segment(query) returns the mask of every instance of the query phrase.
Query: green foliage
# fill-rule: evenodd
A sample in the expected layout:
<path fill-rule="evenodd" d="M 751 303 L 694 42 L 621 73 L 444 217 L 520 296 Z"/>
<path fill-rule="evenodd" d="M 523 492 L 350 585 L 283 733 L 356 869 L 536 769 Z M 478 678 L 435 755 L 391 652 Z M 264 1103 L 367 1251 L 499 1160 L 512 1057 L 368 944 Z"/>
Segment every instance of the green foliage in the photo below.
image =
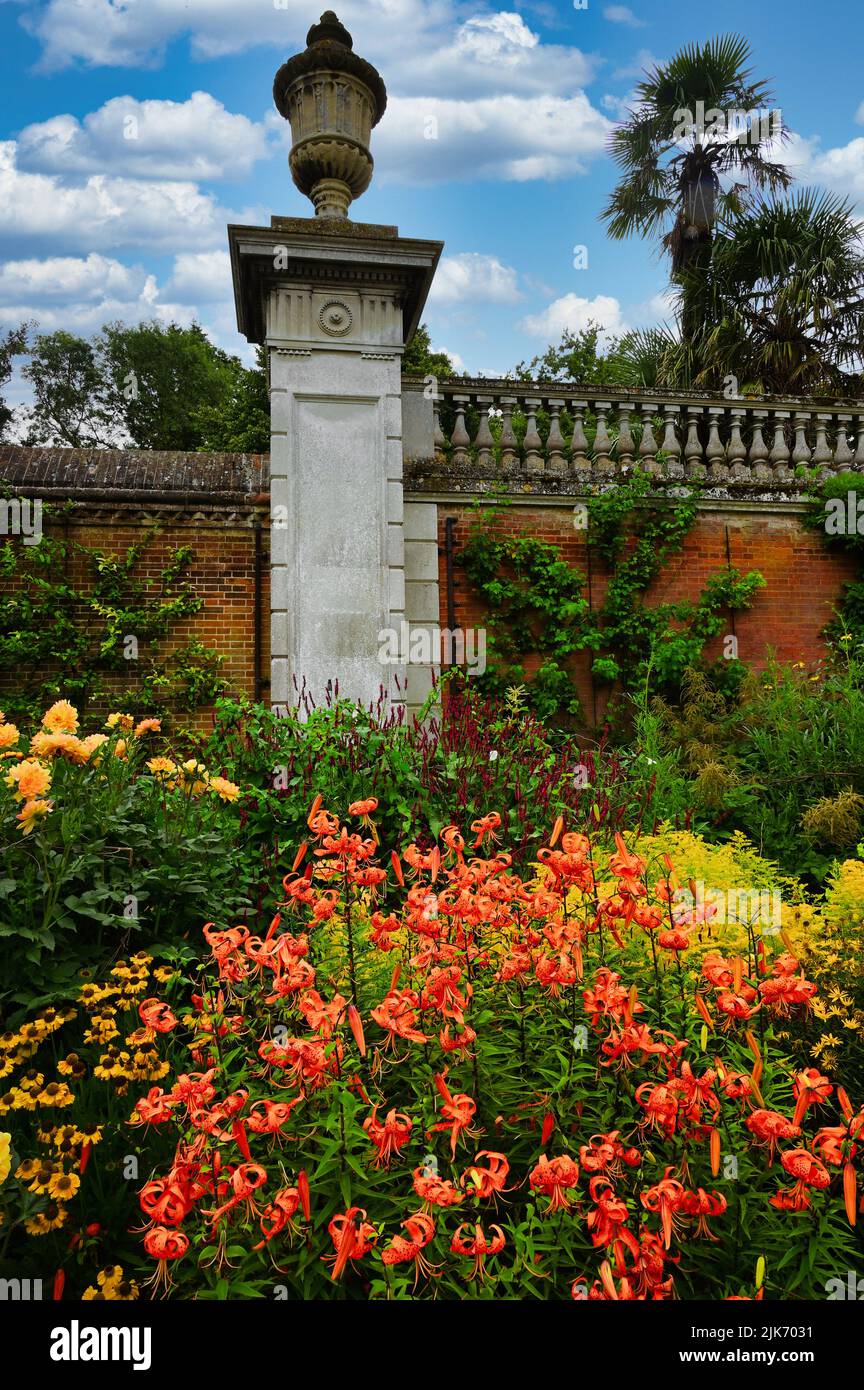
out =
<path fill-rule="evenodd" d="M 445 352 L 432 350 L 430 331 L 426 325 L 420 324 L 407 347 L 402 359 L 402 372 L 407 375 L 425 376 L 429 375 L 441 378 L 448 378 L 454 375 L 453 363 Z"/>
<path fill-rule="evenodd" d="M 22 374 L 31 383 L 34 404 L 28 408 L 26 445 L 55 443 L 77 448 L 105 447 L 110 443 L 116 408 L 111 403 L 104 376 L 94 344 L 62 330 L 48 335 L 38 335 Z"/>
<path fill-rule="evenodd" d="M 257 361 L 254 369 L 233 369 L 226 387 L 214 400 L 201 402 L 194 414 L 194 423 L 200 431 L 199 449 L 221 452 L 270 453 L 270 412 L 267 349 L 260 345 L 256 350 Z"/>
<path fill-rule="evenodd" d="M 13 358 L 26 352 L 28 325 L 23 324 L 17 328 L 8 330 L 0 339 L 0 392 L 2 392 L 11 377 Z M 0 394 L 0 440 L 2 440 L 9 422 L 13 417 L 13 412 Z"/>
<path fill-rule="evenodd" d="M 844 584 L 834 617 L 825 629 L 825 636 L 841 649 L 860 648 L 864 642 L 864 515 L 859 520 L 858 505 L 860 501 L 864 513 L 864 474 L 849 471 L 825 479 L 814 487 L 803 523 L 820 536 L 824 544 L 832 551 L 850 553 L 858 559 L 859 577 Z M 848 508 L 851 493 L 851 516 Z"/>
<path fill-rule="evenodd" d="M 29 834 L 22 834 L 14 792 L 0 779 L 0 840 L 3 868 L 0 878 L 0 936 L 5 964 L 0 992 L 0 1016 L 17 1018 L 16 1005 L 37 1006 L 72 997 L 83 974 L 103 967 L 121 952 L 168 945 L 176 948 L 208 918 L 228 925 L 250 905 L 256 880 L 256 862 L 243 854 L 236 807 L 222 801 L 197 778 L 181 778 L 176 790 L 145 771 L 144 762 L 156 749 L 154 735 L 132 736 L 115 731 L 84 766 L 61 756 L 50 761 L 50 810 Z"/>
<path fill-rule="evenodd" d="M 864 794 L 864 651 L 859 645 L 835 656 L 824 668 L 786 667 L 772 660 L 764 672 L 745 674 L 737 691 L 721 692 L 706 671 L 686 672 L 680 708 L 656 700 L 653 707 L 662 724 L 662 748 L 676 755 L 689 781 L 688 796 L 712 837 L 724 838 L 741 830 L 787 873 L 795 873 L 815 884 L 823 882 L 837 855 L 846 851 L 848 841 L 844 832 L 856 803 L 849 793 Z"/>
<path fill-rule="evenodd" d="M 190 710 L 213 700 L 227 686 L 220 669 L 224 659 L 194 638 L 164 655 L 160 649 L 180 621 L 199 611 L 202 605 L 187 574 L 194 555 L 189 547 L 174 548 L 168 563 L 155 581 L 139 578 L 139 566 L 148 551 L 149 537 L 115 557 L 60 535 L 44 535 L 38 546 L 23 546 L 8 540 L 0 549 L 0 671 L 10 692 L 2 701 L 11 717 L 32 716 L 62 693 L 83 710 L 110 700 L 139 712 Z"/>
<path fill-rule="evenodd" d="M 65 332 L 37 336 L 23 374 L 32 384 L 34 402 L 28 413 L 27 443 L 95 447 L 124 446 L 158 450 L 236 450 L 258 452 L 269 451 L 269 409 L 264 358 L 253 371 L 212 343 L 198 324 L 185 327 L 153 321 L 131 326 L 110 322 L 90 341 Z"/>
<path fill-rule="evenodd" d="M 493 508 L 476 509 L 469 538 L 459 560 L 489 610 L 487 652 L 492 668 L 481 680 L 493 691 L 526 680 L 523 658 L 535 652 L 542 658 L 539 670 L 528 682 L 535 709 L 546 718 L 581 712 L 567 659 L 580 650 L 593 651 L 592 675 L 599 682 L 620 684 L 626 692 L 644 683 L 652 693 L 678 691 L 685 670 L 701 661 L 705 645 L 722 631 L 729 612 L 748 608 L 764 580 L 756 571 L 742 576 L 732 567 L 711 577 L 697 600 L 647 606 L 644 600 L 670 555 L 678 552 L 696 517 L 695 494 L 672 498 L 652 493 L 650 478 L 637 473 L 630 481 L 588 500 L 588 544 L 612 572 L 605 598 L 598 610 L 592 610 L 583 594 L 585 577 L 566 564 L 557 545 L 499 529 L 502 503 Z"/>
<path fill-rule="evenodd" d="M 860 347 L 864 330 L 864 264 L 857 216 L 848 200 L 808 187 L 786 197 L 769 199 L 754 210 L 733 215 L 714 241 L 709 267 L 689 274 L 683 287 L 703 325 L 693 349 L 699 364 L 693 383 L 698 387 L 719 389 L 730 372 L 751 391 L 783 395 L 824 394 L 860 396 Z"/>

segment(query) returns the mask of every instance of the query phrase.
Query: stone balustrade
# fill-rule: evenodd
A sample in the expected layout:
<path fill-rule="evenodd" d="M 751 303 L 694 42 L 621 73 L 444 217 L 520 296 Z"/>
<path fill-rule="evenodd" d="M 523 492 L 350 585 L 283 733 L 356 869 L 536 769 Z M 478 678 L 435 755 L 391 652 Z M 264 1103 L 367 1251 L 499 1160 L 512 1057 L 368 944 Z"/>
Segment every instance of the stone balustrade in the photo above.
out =
<path fill-rule="evenodd" d="M 538 490 L 590 492 L 637 467 L 661 481 L 728 491 L 800 492 L 811 480 L 850 470 L 864 471 L 864 402 L 717 396 L 694 392 L 649 392 L 543 382 L 458 378 L 434 382 L 405 378 L 404 395 L 419 391 L 431 402 L 429 447 L 423 451 L 438 475 L 496 478 Z"/>

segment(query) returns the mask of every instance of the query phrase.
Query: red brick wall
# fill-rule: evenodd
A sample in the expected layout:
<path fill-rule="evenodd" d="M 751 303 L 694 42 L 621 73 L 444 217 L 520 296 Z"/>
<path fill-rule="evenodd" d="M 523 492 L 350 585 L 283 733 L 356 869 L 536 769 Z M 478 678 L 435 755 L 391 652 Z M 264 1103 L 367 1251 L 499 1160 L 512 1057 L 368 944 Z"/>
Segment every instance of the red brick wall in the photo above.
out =
<path fill-rule="evenodd" d="M 648 604 L 698 598 L 708 578 L 727 567 L 727 534 L 731 564 L 742 574 L 757 569 L 767 582 L 748 611 L 735 613 L 734 629 L 740 659 L 757 667 L 764 665 L 769 648 L 783 661 L 812 663 L 825 653 L 820 631 L 830 619 L 844 582 L 856 577 L 858 564 L 850 557 L 829 553 L 818 535 L 804 529 L 796 513 L 773 511 L 763 503 L 751 511 L 700 511 L 678 554 L 670 557 L 647 596 Z M 586 532 L 574 529 L 572 506 L 539 506 L 513 505 L 500 523 L 505 530 L 532 534 L 559 547 L 564 558 L 586 576 L 588 572 Z M 457 553 L 466 540 L 472 513 L 468 504 L 439 504 L 441 624 L 447 626 L 445 539 L 446 518 L 457 517 L 453 543 Z M 463 628 L 484 626 L 484 608 L 457 562 L 456 625 Z M 579 653 L 573 668 L 579 694 L 588 718 L 593 718 L 589 655 Z M 591 602 L 596 609 L 603 603 L 609 577 L 594 553 L 591 564 Z M 722 654 L 722 637 L 706 646 L 706 654 L 711 660 Z M 538 662 L 525 661 L 529 674 Z"/>
<path fill-rule="evenodd" d="M 196 595 L 204 601 L 200 611 L 176 622 L 158 649 L 160 659 L 195 638 L 226 657 L 222 670 L 232 695 L 255 695 L 254 630 L 255 598 L 255 531 L 252 522 L 204 520 L 193 517 L 167 520 L 156 533 L 151 533 L 147 519 L 133 514 L 119 521 L 92 520 L 84 511 L 66 525 L 59 527 L 46 518 L 45 535 L 62 535 L 90 550 L 98 550 L 113 557 L 120 557 L 134 544 L 140 545 L 149 533 L 150 537 L 133 574 L 144 583 L 152 582 L 154 594 L 160 592 L 160 577 L 176 547 L 190 547 L 193 556 L 184 576 Z M 261 613 L 261 696 L 266 702 L 269 690 L 269 538 L 264 511 L 261 547 L 260 609 Z M 70 584 L 83 589 L 87 578 L 88 558 L 74 552 L 68 572 Z M 178 722 L 201 729 L 209 728 L 211 711 L 203 708 L 192 717 L 181 712 Z M 117 680 L 118 690 L 134 682 L 134 669 Z M 148 644 L 141 642 L 140 659 L 145 659 L 152 654 Z M 15 679 L 10 673 L 5 676 L 7 685 Z"/>

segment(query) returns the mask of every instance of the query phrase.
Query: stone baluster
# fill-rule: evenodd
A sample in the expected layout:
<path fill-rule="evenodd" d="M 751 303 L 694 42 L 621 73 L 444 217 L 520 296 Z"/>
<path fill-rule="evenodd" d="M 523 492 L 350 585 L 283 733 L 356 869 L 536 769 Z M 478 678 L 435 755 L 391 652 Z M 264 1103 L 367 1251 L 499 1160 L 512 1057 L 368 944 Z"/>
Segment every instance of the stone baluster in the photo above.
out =
<path fill-rule="evenodd" d="M 443 457 L 446 446 L 446 440 L 441 426 L 440 415 L 440 410 L 441 402 L 436 389 L 432 399 L 434 428 L 433 433 L 434 452 L 436 457 L 441 456 Z"/>
<path fill-rule="evenodd" d="M 574 400 L 570 402 L 573 421 L 573 431 L 570 449 L 570 471 L 578 485 L 587 486 L 591 479 L 591 464 L 588 455 L 588 443 L 584 428 L 584 415 L 588 405 L 587 401 Z"/>
<path fill-rule="evenodd" d="M 667 404 L 664 408 L 664 416 L 665 422 L 664 435 L 661 447 L 665 460 L 662 471 L 666 479 L 674 481 L 682 480 L 684 476 L 684 467 L 681 461 L 682 446 L 677 433 L 676 425 L 678 417 L 678 407 L 673 404 Z"/>
<path fill-rule="evenodd" d="M 656 459 L 658 444 L 653 432 L 652 421 L 658 407 L 652 403 L 643 403 L 641 407 L 642 419 L 642 434 L 639 447 L 639 454 L 642 468 L 644 472 L 656 476 L 661 472 Z"/>
<path fill-rule="evenodd" d="M 707 471 L 705 465 L 702 460 L 703 454 L 702 446 L 699 440 L 698 433 L 699 420 L 703 413 L 703 408 L 696 406 L 687 406 L 688 422 L 688 432 L 686 445 L 684 450 L 686 477 L 691 480 L 705 478 Z"/>
<path fill-rule="evenodd" d="M 596 428 L 594 444 L 594 466 L 595 476 L 600 480 L 607 479 L 615 475 L 615 467 L 611 459 L 612 441 L 607 429 L 607 416 L 611 408 L 611 402 L 595 402 Z"/>
<path fill-rule="evenodd" d="M 812 460 L 812 464 L 819 469 L 818 477 L 822 479 L 832 475 L 834 471 L 832 467 L 833 455 L 827 440 L 827 429 L 832 417 L 826 413 L 817 413 L 816 437 Z"/>
<path fill-rule="evenodd" d="M 619 405 L 618 416 L 617 460 L 622 472 L 627 472 L 632 465 L 634 453 L 634 444 L 630 426 L 631 406 L 623 403 Z"/>
<path fill-rule="evenodd" d="M 807 441 L 807 430 L 811 416 L 809 412 L 797 411 L 794 414 L 795 442 L 792 454 L 792 461 L 795 466 L 809 466 L 811 459 L 811 451 Z"/>
<path fill-rule="evenodd" d="M 709 436 L 706 448 L 706 458 L 708 462 L 707 476 L 711 483 L 722 485 L 729 479 L 729 468 L 726 461 L 726 453 L 725 448 L 720 438 L 720 423 L 726 414 L 722 407 L 709 407 Z"/>
<path fill-rule="evenodd" d="M 727 447 L 726 453 L 729 466 L 729 481 L 741 484 L 749 484 L 753 480 L 747 457 L 747 447 L 743 442 L 741 430 L 745 415 L 744 407 L 734 405 L 730 410 L 730 437 Z"/>
<path fill-rule="evenodd" d="M 771 481 L 772 475 L 767 463 L 769 452 L 762 433 L 768 414 L 767 410 L 752 410 L 752 435 L 749 456 L 754 484 L 763 485 Z"/>
<path fill-rule="evenodd" d="M 451 437 L 452 454 L 451 461 L 455 464 L 462 466 L 466 464 L 469 457 L 470 437 L 465 425 L 465 411 L 470 402 L 470 396 L 454 396 L 452 397 L 456 416 L 455 424 Z"/>
<path fill-rule="evenodd" d="M 516 398 L 501 396 L 500 401 L 500 407 L 502 412 L 501 451 L 501 458 L 502 472 L 504 476 L 513 476 L 519 473 L 519 459 L 518 444 L 512 423 L 512 415 L 517 403 Z"/>
<path fill-rule="evenodd" d="M 774 411 L 774 432 L 773 441 L 769 457 L 772 467 L 774 482 L 779 485 L 786 485 L 791 479 L 791 471 L 789 466 L 790 450 L 786 442 L 786 422 L 790 417 L 790 412 L 784 411 Z"/>
<path fill-rule="evenodd" d="M 834 454 L 834 467 L 837 472 L 848 471 L 852 465 L 853 453 L 847 438 L 852 419 L 851 414 L 837 414 L 837 430 Z"/>
<path fill-rule="evenodd" d="M 479 467 L 484 470 L 490 468 L 494 461 L 494 439 L 489 424 L 489 411 L 493 403 L 493 398 L 485 396 L 476 396 L 476 403 L 480 413 L 479 425 L 474 443 L 477 451 L 476 460 Z"/>
<path fill-rule="evenodd" d="M 853 471 L 864 472 L 864 415 L 856 415 L 856 419 L 858 432 L 857 437 L 857 443 L 852 465 Z"/>
<path fill-rule="evenodd" d="M 524 470 L 530 475 L 542 474 L 544 470 L 543 443 L 537 428 L 536 414 L 543 402 L 538 398 L 525 398 L 524 405 L 527 418 L 526 431 L 524 439 Z"/>
<path fill-rule="evenodd" d="M 562 406 L 561 402 L 553 399 L 549 401 L 550 421 L 550 427 L 547 442 L 547 472 L 558 477 L 565 475 L 566 467 L 565 442 L 560 427 L 560 413 Z"/>

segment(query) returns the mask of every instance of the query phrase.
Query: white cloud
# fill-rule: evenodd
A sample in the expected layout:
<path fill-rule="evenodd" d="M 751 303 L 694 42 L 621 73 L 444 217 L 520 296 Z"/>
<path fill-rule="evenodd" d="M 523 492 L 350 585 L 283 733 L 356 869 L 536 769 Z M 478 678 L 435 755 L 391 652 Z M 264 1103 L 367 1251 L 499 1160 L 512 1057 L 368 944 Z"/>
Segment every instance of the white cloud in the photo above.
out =
<path fill-rule="evenodd" d="M 614 70 L 612 74 L 612 80 L 624 80 L 634 78 L 642 78 L 648 72 L 652 71 L 660 65 L 660 60 L 647 49 L 640 49 L 631 62 Z"/>
<path fill-rule="evenodd" d="M 572 292 L 553 301 L 540 313 L 525 316 L 517 325 L 520 330 L 533 337 L 541 338 L 547 342 L 557 342 L 565 331 L 578 332 L 592 323 L 600 325 L 606 334 L 617 335 L 627 330 L 618 298 L 605 295 L 597 295 L 592 299 L 583 298 Z"/>
<path fill-rule="evenodd" d="M 0 270 L 0 331 L 27 321 L 37 323 L 39 333 L 48 333 L 60 329 L 89 338 L 108 322 L 117 320 L 130 324 L 153 319 L 165 323 L 174 322 L 184 326 L 199 321 L 214 342 L 251 364 L 255 352 L 237 334 L 227 254 L 218 252 L 197 255 L 181 254 L 174 258 L 173 272 L 163 284 L 144 267 L 94 253 L 84 257 L 30 258 L 6 262 Z M 21 381 L 18 394 L 7 390 L 7 398 L 17 401 L 29 399 L 29 388 Z"/>
<path fill-rule="evenodd" d="M 471 101 L 398 97 L 391 102 L 375 137 L 376 176 L 380 182 L 427 184 L 452 180 L 503 180 L 559 179 L 585 172 L 588 161 L 602 153 L 613 124 L 593 107 L 583 92 L 569 98 L 504 96 Z"/>
<path fill-rule="evenodd" d="M 54 175 L 23 172 L 17 168 L 15 142 L 0 142 L 0 241 L 16 250 L 36 244 L 49 248 L 58 245 L 70 250 L 104 250 L 130 246 L 155 252 L 172 251 L 184 244 L 203 249 L 224 244 L 226 222 L 252 222 L 264 216 L 259 208 L 236 213 L 219 205 L 211 195 L 202 193 L 194 183 L 183 181 L 156 182 L 98 174 L 72 185 Z"/>
<path fill-rule="evenodd" d="M 255 161 L 267 155 L 265 129 L 244 115 L 231 113 L 209 93 L 199 90 L 184 102 L 153 100 L 139 101 L 130 96 L 116 96 L 80 121 L 66 113 L 24 128 L 19 137 L 19 165 L 24 170 L 62 174 L 113 173 L 177 180 L 240 179 L 248 175 Z"/>
<path fill-rule="evenodd" d="M 497 65 L 503 63 L 509 66 L 516 66 L 526 50 L 536 48 L 540 39 L 527 26 L 517 13 L 500 12 L 491 16 L 470 18 L 459 30 L 456 37 L 456 52 L 460 57 Z"/>
<path fill-rule="evenodd" d="M 782 158 L 798 181 L 805 184 L 817 184 L 844 195 L 864 208 L 864 137 L 856 137 L 843 146 L 822 150 L 818 139 L 793 135 L 783 149 Z"/>
<path fill-rule="evenodd" d="M 614 119 L 621 122 L 626 121 L 634 108 L 635 102 L 635 94 L 631 92 L 621 98 L 611 94 L 604 94 L 600 103 L 604 111 L 609 112 Z"/>
<path fill-rule="evenodd" d="M 232 285 L 230 258 L 228 251 L 215 251 L 191 253 L 180 253 L 175 258 L 173 273 L 165 288 L 165 293 L 188 303 L 208 303 L 225 301 Z"/>
<path fill-rule="evenodd" d="M 640 19 L 628 6 L 615 4 L 603 7 L 603 17 L 614 23 L 636 28 L 645 27 L 647 23 Z"/>
<path fill-rule="evenodd" d="M 517 273 L 514 268 L 505 265 L 494 256 L 467 252 L 443 258 L 438 267 L 430 294 L 430 303 L 458 305 L 469 302 L 512 304 L 522 298 L 517 283 Z"/>
<path fill-rule="evenodd" d="M 6 262 L 0 271 L 0 324 L 9 327 L 25 321 L 36 321 L 40 332 L 51 332 L 59 329 L 88 336 L 108 321 L 119 320 L 133 322 L 155 317 L 164 317 L 168 306 L 160 305 L 156 279 L 140 266 L 127 266 L 116 260 L 93 253 L 85 258 L 61 257 Z M 169 306 L 177 309 L 177 321 L 190 322 L 193 315 L 190 307 Z"/>
<path fill-rule="evenodd" d="M 573 47 L 541 43 L 517 13 L 506 11 L 466 19 L 459 0 L 340 0 L 339 17 L 353 33 L 356 51 L 378 66 L 391 93 L 425 91 L 438 97 L 459 96 L 468 88 L 477 98 L 491 94 L 569 94 L 589 80 L 598 64 Z M 161 63 L 168 43 L 188 35 L 194 58 L 214 58 L 236 53 L 255 45 L 272 45 L 283 57 L 303 48 L 310 19 L 316 17 L 307 0 L 241 0 L 137 0 L 48 0 L 43 6 L 27 0 L 26 26 L 42 42 L 42 67 L 51 70 L 74 64 L 144 67 Z"/>
<path fill-rule="evenodd" d="M 463 373 L 466 369 L 464 361 L 458 352 L 442 344 L 434 343 L 431 351 L 444 353 L 448 356 L 453 366 L 454 373 Z"/>
<path fill-rule="evenodd" d="M 611 336 L 619 336 L 634 328 L 646 328 L 663 324 L 674 326 L 675 299 L 669 287 L 657 292 L 644 301 L 624 309 L 617 297 L 599 294 L 590 300 L 571 293 L 555 299 L 540 313 L 526 315 L 517 325 L 518 329 L 533 337 L 542 339 L 546 342 L 558 342 L 565 331 L 576 333 L 592 324 L 601 326 L 600 341 L 601 345 Z"/>
<path fill-rule="evenodd" d="M 321 10 L 310 8 L 309 0 L 167 0 L 49 0 L 42 4 L 29 0 L 23 23 L 43 44 L 43 66 L 51 70 L 72 64 L 147 67 L 162 61 L 167 44 L 186 35 L 189 39 L 194 58 L 217 58 L 263 44 L 278 46 L 285 55 L 304 47 L 306 32 Z M 357 39 L 357 51 L 366 57 L 393 48 L 394 34 L 411 43 L 422 42 L 430 31 L 453 22 L 452 0 L 340 0 L 338 15 Z"/>

